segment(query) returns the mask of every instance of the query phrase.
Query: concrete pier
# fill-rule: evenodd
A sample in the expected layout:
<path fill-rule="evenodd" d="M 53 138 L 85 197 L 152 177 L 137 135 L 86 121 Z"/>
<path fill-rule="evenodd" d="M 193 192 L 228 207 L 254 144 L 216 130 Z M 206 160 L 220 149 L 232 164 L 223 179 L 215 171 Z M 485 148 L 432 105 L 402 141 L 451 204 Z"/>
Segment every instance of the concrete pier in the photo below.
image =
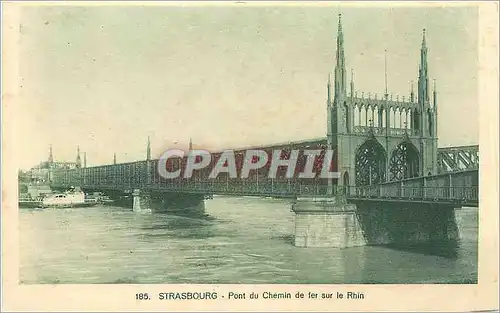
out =
<path fill-rule="evenodd" d="M 154 212 L 160 212 L 176 214 L 183 215 L 188 215 L 205 214 L 205 204 L 204 195 L 200 194 L 174 193 L 160 193 L 153 196 Z"/>
<path fill-rule="evenodd" d="M 204 214 L 205 212 L 204 195 L 198 194 L 170 193 L 156 193 L 135 189 L 132 194 L 133 198 L 133 212 L 149 212 L 164 213 L 187 214 L 187 215 L 194 214 Z"/>
<path fill-rule="evenodd" d="M 333 197 L 329 198 L 321 198 L 299 199 L 292 205 L 292 209 L 295 213 L 295 247 L 323 247 L 344 248 L 367 245 L 393 245 L 410 247 L 416 244 L 458 243 L 460 239 L 460 229 L 457 224 L 455 207 L 448 205 L 428 204 L 420 203 L 412 205 L 404 203 L 381 201 L 360 201 L 348 204 L 341 198 Z"/>
<path fill-rule="evenodd" d="M 138 189 L 134 189 L 132 194 L 133 198 L 133 211 L 136 212 L 152 212 L 151 199 L 151 195 L 147 192 L 142 191 Z"/>
<path fill-rule="evenodd" d="M 387 245 L 410 246 L 414 244 L 430 244 L 442 242 L 458 242 L 460 237 L 459 230 L 456 223 L 455 210 L 452 205 L 426 204 L 422 203 L 412 205 L 408 204 L 372 201 L 361 202 L 356 204 L 357 208 L 356 212 L 368 244 L 373 245 Z"/>
<path fill-rule="evenodd" d="M 351 204 L 346 204 L 334 197 L 330 198 L 310 199 L 299 199 L 293 205 L 292 210 L 296 213 L 295 222 L 295 246 L 300 247 L 324 247 L 345 248 L 365 245 L 366 242 L 362 232 L 362 228 L 356 216 L 356 206 Z"/>

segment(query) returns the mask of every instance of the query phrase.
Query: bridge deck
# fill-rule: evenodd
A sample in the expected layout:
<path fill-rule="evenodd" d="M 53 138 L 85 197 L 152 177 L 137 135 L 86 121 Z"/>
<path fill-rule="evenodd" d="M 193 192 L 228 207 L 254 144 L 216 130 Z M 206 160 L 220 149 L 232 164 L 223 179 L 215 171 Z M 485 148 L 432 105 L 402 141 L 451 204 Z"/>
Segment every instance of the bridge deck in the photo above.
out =
<path fill-rule="evenodd" d="M 352 200 L 378 201 L 385 200 L 419 203 L 436 202 L 452 204 L 456 203 L 478 206 L 478 170 L 469 170 L 423 177 L 412 178 L 400 181 L 389 182 L 377 185 L 352 187 L 333 186 L 329 188 L 326 180 L 316 179 L 270 179 L 266 177 L 256 176 L 249 179 L 202 179 L 195 176 L 191 179 L 178 179 L 170 180 L 162 179 L 155 171 L 156 167 L 145 161 L 71 170 L 58 170 L 53 172 L 52 186 L 56 188 L 68 188 L 72 186 L 78 186 L 88 190 L 101 190 L 130 191 L 134 189 L 141 189 L 159 193 L 164 192 L 230 195 L 265 196 L 270 197 L 292 198 L 297 197 L 319 197 L 331 194 L 341 194 Z"/>

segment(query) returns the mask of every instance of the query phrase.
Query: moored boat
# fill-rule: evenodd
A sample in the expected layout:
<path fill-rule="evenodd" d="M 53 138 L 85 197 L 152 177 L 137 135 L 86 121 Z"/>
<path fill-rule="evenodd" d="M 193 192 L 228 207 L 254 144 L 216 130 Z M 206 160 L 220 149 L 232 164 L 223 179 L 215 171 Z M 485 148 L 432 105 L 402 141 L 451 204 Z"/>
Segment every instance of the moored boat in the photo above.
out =
<path fill-rule="evenodd" d="M 42 208 L 50 208 L 52 207 L 57 208 L 61 208 L 82 207 L 95 205 L 99 202 L 94 199 L 86 199 L 84 193 L 80 190 L 73 190 L 62 193 L 58 193 L 48 196 L 42 200 Z"/>

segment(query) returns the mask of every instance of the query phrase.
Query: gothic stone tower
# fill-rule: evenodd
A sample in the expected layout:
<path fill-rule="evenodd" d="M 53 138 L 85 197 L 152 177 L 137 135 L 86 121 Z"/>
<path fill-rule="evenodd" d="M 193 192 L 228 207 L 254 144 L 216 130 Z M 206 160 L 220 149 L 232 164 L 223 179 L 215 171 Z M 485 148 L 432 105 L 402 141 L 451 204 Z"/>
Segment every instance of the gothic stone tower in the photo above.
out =
<path fill-rule="evenodd" d="M 426 36 L 424 31 L 421 45 L 417 100 L 412 89 L 409 98 L 389 95 L 386 90 L 382 97 L 360 94 L 355 91 L 353 78 L 351 73 L 350 90 L 347 90 L 347 77 L 341 16 L 339 15 L 336 58 L 333 84 L 329 75 L 327 87 L 327 107 L 328 123 L 327 138 L 329 147 L 337 152 L 337 167 L 341 174 L 338 185 L 366 185 L 432 174 L 437 174 L 437 102 L 435 86 L 432 107 L 429 98 L 429 91 Z"/>

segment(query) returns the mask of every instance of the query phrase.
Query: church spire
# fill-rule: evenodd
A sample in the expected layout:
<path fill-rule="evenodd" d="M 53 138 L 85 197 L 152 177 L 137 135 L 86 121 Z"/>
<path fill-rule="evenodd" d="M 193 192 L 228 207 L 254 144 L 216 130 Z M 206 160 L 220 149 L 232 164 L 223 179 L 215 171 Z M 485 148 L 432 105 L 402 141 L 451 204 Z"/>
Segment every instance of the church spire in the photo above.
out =
<path fill-rule="evenodd" d="M 113 164 L 116 165 L 117 164 L 116 153 L 114 153 L 113 158 Z"/>
<path fill-rule="evenodd" d="M 346 70 L 345 65 L 344 44 L 344 40 L 342 26 L 341 14 L 339 14 L 338 24 L 337 45 L 336 57 L 335 78 L 335 99 L 346 94 Z"/>
<path fill-rule="evenodd" d="M 192 148 L 192 138 L 190 138 L 189 143 L 189 151 L 190 151 L 194 150 Z"/>

